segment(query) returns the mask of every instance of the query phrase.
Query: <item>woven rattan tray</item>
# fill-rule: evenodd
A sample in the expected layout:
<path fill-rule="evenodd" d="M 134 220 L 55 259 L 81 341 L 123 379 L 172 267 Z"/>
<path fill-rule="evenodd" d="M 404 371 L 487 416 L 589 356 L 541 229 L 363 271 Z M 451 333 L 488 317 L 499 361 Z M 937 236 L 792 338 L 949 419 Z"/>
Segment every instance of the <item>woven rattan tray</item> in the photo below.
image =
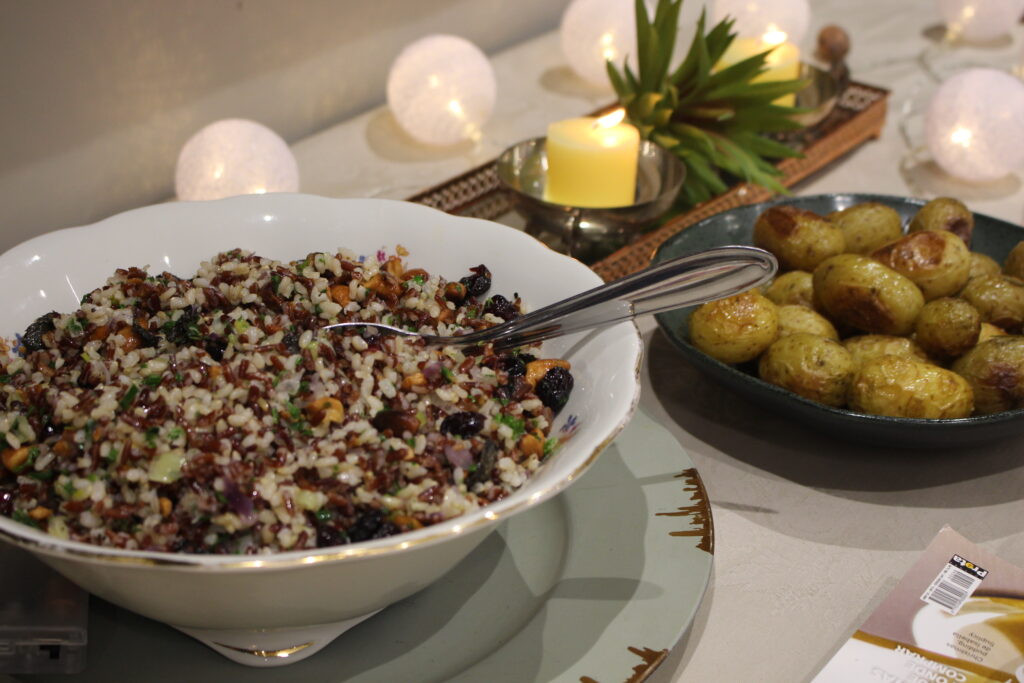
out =
<path fill-rule="evenodd" d="M 828 117 L 802 134 L 799 141 L 803 158 L 783 160 L 776 165 L 782 173 L 781 182 L 788 187 L 835 162 L 864 142 L 879 136 L 885 121 L 888 90 L 852 81 Z M 731 208 L 765 200 L 772 194 L 761 187 L 742 183 L 731 188 L 728 192 L 673 217 L 657 228 L 591 266 L 607 282 L 647 266 L 654 251 L 666 239 L 699 220 Z M 498 185 L 495 162 L 491 161 L 408 199 L 454 214 L 495 220 L 507 216 L 512 210 L 512 197 Z"/>

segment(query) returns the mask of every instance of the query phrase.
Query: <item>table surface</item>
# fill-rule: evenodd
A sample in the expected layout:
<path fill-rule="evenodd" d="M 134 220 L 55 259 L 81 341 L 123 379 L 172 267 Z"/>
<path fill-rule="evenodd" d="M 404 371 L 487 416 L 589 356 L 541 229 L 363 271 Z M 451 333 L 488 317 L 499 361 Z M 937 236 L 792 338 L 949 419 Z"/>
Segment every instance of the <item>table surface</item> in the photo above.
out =
<path fill-rule="evenodd" d="M 1011 562 L 1024 565 L 1024 468 L 1019 463 L 1020 446 L 1012 442 L 957 451 L 918 452 L 849 445 L 810 431 L 792 420 L 777 417 L 709 382 L 676 353 L 648 319 L 640 323 L 647 347 L 641 407 L 670 431 L 693 459 L 707 487 L 714 514 L 716 559 L 708 591 L 689 632 L 648 681 L 800 681 L 809 679 L 875 607 L 945 523 Z M 334 196 L 405 197 L 488 160 L 510 144 L 543 133 L 549 121 L 581 114 L 612 101 L 610 92 L 582 84 L 569 71 L 552 32 L 494 57 L 499 86 L 498 109 L 477 140 L 443 150 L 425 148 L 404 136 L 385 107 L 372 111 L 294 144 L 304 192 Z M 882 136 L 795 189 L 796 193 L 869 192 L 908 195 L 922 192 L 901 128 L 914 129 L 914 115 L 939 77 L 962 65 L 999 64 L 1008 68 L 1021 54 L 1021 27 L 1014 27 L 1014 37 L 983 49 L 948 49 L 937 44 L 939 18 L 931 0 L 894 2 L 825 0 L 813 3 L 812 32 L 831 22 L 845 27 L 852 36 L 851 70 L 855 79 L 891 89 L 889 117 Z M 952 188 L 974 210 L 1018 223 L 1024 218 L 1024 193 L 1015 182 L 992 187 Z"/>
<path fill-rule="evenodd" d="M 714 513 L 716 557 L 709 590 L 690 630 L 649 681 L 799 681 L 809 679 L 874 608 L 945 523 L 1012 562 L 1024 565 L 1024 467 L 1019 466 L 1020 445 L 1008 442 L 964 451 L 916 452 L 848 445 L 810 431 L 791 420 L 774 417 L 706 380 L 679 357 L 649 319 L 641 324 L 647 346 L 642 407 L 676 437 L 693 459 L 706 484 Z M 955 193 L 974 210 L 1018 223 L 1024 218 L 1024 193 L 1015 182 L 990 187 L 940 186 L 913 160 L 910 146 L 919 144 L 920 110 L 939 79 L 964 65 L 1012 66 L 1021 54 L 1020 26 L 1013 37 L 981 49 L 950 49 L 939 44 L 939 19 L 931 0 L 851 3 L 831 0 L 813 3 L 812 32 L 831 22 L 845 27 L 852 36 L 851 71 L 855 79 L 891 89 L 889 116 L 882 136 L 795 189 L 796 193 L 877 192 L 900 195 Z M 611 100 L 610 93 L 582 85 L 566 68 L 556 34 L 549 34 L 494 57 L 500 95 L 496 113 L 477 141 L 444 151 L 428 150 L 404 137 L 385 108 L 373 111 L 295 145 L 304 191 L 335 196 L 405 197 L 489 159 L 513 142 L 543 133 L 548 122 L 584 113 Z"/>

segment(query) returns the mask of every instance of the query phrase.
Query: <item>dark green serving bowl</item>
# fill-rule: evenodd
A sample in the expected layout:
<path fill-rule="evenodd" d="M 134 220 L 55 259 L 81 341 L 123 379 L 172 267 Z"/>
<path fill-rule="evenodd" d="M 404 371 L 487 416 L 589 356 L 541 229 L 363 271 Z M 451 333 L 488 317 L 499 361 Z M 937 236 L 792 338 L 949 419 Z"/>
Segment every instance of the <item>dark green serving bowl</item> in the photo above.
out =
<path fill-rule="evenodd" d="M 888 446 L 915 448 L 959 447 L 1024 434 L 1024 409 L 990 415 L 956 419 L 931 420 L 874 416 L 831 407 L 809 400 L 761 380 L 754 375 L 711 358 L 690 344 L 688 324 L 691 307 L 657 315 L 659 327 L 682 354 L 699 369 L 738 393 L 766 408 L 842 439 Z M 654 263 L 723 245 L 751 245 L 754 220 L 769 206 L 788 204 L 823 215 L 864 202 L 879 202 L 897 209 L 906 223 L 926 201 L 917 199 L 875 194 L 831 194 L 779 199 L 729 210 L 708 218 L 682 231 L 665 242 L 655 254 Z M 976 213 L 971 249 L 988 255 L 1002 263 L 1011 248 L 1024 238 L 1024 227 Z"/>

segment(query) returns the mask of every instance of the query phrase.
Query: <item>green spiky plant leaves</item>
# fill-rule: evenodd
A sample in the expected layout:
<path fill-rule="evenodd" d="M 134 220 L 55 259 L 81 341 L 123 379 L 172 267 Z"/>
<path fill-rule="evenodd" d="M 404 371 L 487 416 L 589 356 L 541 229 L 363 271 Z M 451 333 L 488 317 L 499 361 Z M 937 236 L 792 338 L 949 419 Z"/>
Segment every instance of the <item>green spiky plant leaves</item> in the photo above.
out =
<path fill-rule="evenodd" d="M 675 70 L 670 70 L 682 0 L 659 0 L 652 20 L 642 0 L 635 0 L 637 35 L 637 74 L 625 63 L 621 71 L 608 61 L 607 73 L 630 122 L 638 128 L 642 136 L 676 153 L 686 165 L 687 175 L 679 200 L 692 207 L 729 189 L 723 173 L 780 193 L 786 191 L 777 179 L 780 173 L 769 160 L 800 156 L 799 152 L 764 134 L 798 129 L 802 126 L 790 117 L 801 109 L 774 104 L 779 97 L 796 92 L 806 85 L 802 80 L 750 82 L 764 71 L 769 50 L 717 71 L 712 70 L 737 35 L 731 31 L 735 20 L 727 18 L 705 33 L 705 14 L 703 10 L 687 56 Z"/>

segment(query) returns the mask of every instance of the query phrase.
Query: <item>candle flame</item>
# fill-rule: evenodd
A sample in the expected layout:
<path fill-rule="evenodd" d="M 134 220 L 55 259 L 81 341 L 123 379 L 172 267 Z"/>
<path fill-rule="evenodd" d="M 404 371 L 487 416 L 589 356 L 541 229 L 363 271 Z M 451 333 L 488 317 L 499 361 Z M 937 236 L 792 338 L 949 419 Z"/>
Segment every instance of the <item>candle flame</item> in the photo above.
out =
<path fill-rule="evenodd" d="M 594 128 L 610 128 L 620 123 L 624 120 L 626 112 L 622 107 L 612 112 L 595 120 L 594 124 Z"/>
<path fill-rule="evenodd" d="M 761 39 L 764 44 L 770 46 L 780 45 L 786 42 L 788 36 L 786 32 L 781 30 L 778 26 L 773 23 L 769 23 Z"/>

